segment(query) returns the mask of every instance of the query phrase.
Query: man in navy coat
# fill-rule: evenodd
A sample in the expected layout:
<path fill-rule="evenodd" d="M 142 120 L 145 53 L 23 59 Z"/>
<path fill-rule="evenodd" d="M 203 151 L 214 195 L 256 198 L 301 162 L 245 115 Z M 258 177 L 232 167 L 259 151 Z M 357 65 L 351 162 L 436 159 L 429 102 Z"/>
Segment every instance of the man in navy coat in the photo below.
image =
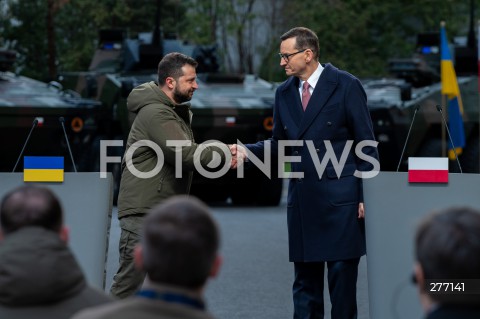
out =
<path fill-rule="evenodd" d="M 366 252 L 364 220 L 364 210 L 361 173 L 371 177 L 379 170 L 378 155 L 370 116 L 367 108 L 365 91 L 356 77 L 329 64 L 319 64 L 319 42 L 315 33 L 307 28 L 296 27 L 281 36 L 280 63 L 289 78 L 277 88 L 275 100 L 273 137 L 269 140 L 246 145 L 248 152 L 240 146 L 232 150 L 233 154 L 263 158 L 266 144 L 270 143 L 272 153 L 280 159 L 284 153 L 292 158 L 287 207 L 289 250 L 290 261 L 294 262 L 295 276 L 293 287 L 294 318 L 324 318 L 323 292 L 324 288 L 324 266 L 328 266 L 328 286 L 332 307 L 332 319 L 357 318 L 356 287 L 359 260 Z M 286 141 L 294 145 L 283 150 Z M 330 159 L 325 167 L 324 158 Z"/>

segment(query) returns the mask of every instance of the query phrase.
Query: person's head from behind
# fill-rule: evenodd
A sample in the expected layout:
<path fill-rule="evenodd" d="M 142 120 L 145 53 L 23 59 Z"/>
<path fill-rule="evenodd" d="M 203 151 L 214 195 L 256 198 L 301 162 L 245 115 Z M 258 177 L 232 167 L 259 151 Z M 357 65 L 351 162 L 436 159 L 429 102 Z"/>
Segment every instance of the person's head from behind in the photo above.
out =
<path fill-rule="evenodd" d="M 280 52 L 280 65 L 285 68 L 286 74 L 288 76 L 296 76 L 302 78 L 303 73 L 305 73 L 308 65 L 313 65 L 316 69 L 319 56 L 319 41 L 317 35 L 310 29 L 303 27 L 296 27 L 284 33 L 281 37 Z"/>
<path fill-rule="evenodd" d="M 196 72 L 197 62 L 192 58 L 177 52 L 166 54 L 159 63 L 157 76 L 158 84 L 173 101 L 179 104 L 191 100 L 194 92 L 198 87 L 196 80 Z"/>
<path fill-rule="evenodd" d="M 415 275 L 419 290 L 422 304 L 427 311 L 435 304 L 449 304 L 478 305 L 478 295 L 454 294 L 432 294 L 430 290 L 431 286 L 427 285 L 427 281 L 441 280 L 443 282 L 451 280 L 452 282 L 473 279 L 480 279 L 480 211 L 465 207 L 455 207 L 430 214 L 418 227 L 415 240 L 415 254 L 416 258 Z"/>
<path fill-rule="evenodd" d="M 136 266 L 146 271 L 148 279 L 155 283 L 171 285 L 193 290 L 200 290 L 205 284 L 208 278 L 216 276 L 221 264 L 221 258 L 218 254 L 220 237 L 217 225 L 210 213 L 208 207 L 199 200 L 195 198 L 183 196 L 175 196 L 152 209 L 145 220 L 142 243 L 135 251 Z"/>
<path fill-rule="evenodd" d="M 21 186 L 11 191 L 4 196 L 0 204 L 0 237 L 5 237 L 25 227 L 33 226 L 39 227 L 53 231 L 59 234 L 63 241 L 68 241 L 68 230 L 63 225 L 63 213 L 61 205 L 58 199 L 52 191 L 47 188 L 34 186 Z"/>

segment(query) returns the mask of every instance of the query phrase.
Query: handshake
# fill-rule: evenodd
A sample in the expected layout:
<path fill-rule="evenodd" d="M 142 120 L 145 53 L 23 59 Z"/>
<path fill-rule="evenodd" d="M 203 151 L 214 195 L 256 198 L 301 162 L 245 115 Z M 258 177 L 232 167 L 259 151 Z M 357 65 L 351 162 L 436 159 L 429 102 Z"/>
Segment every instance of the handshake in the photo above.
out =
<path fill-rule="evenodd" d="M 240 145 L 236 144 L 229 144 L 228 146 L 230 150 L 232 156 L 230 168 L 232 169 L 236 169 L 237 167 L 241 166 L 248 157 L 247 151 L 246 148 Z"/>

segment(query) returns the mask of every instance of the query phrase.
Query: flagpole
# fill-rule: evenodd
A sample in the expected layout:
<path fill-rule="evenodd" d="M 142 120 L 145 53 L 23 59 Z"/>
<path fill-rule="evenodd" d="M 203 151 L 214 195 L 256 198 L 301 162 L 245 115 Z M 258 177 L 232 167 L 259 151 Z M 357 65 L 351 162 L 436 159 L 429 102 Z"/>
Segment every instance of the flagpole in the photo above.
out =
<path fill-rule="evenodd" d="M 442 150 L 441 156 L 443 157 L 447 156 L 447 149 L 446 134 L 446 130 L 444 125 L 441 125 L 441 138 L 442 144 L 441 142 Z M 444 107 L 445 110 L 446 108 L 447 117 L 448 119 L 448 114 L 447 97 L 445 94 L 441 94 L 442 100 L 441 102 Z M 445 27 L 445 21 L 441 21 L 440 26 L 441 24 L 441 28 L 444 27 Z M 443 82 L 442 85 L 443 87 Z"/>
<path fill-rule="evenodd" d="M 449 158 L 452 160 L 461 154 L 466 145 L 466 140 L 463 119 L 463 105 L 460 91 L 451 53 L 448 43 L 448 39 L 445 28 L 445 22 L 442 20 L 440 29 L 441 43 L 441 70 L 442 94 L 447 101 L 448 105 L 448 117 L 449 121 L 448 125 L 452 136 L 448 146 Z M 453 149 L 454 146 L 456 150 Z"/>
<path fill-rule="evenodd" d="M 442 150 L 441 156 L 446 158 L 447 154 L 447 145 L 446 138 L 447 140 L 446 133 L 446 129 L 444 125 L 441 125 L 441 138 L 442 144 L 441 142 Z M 445 110 L 446 108 L 447 117 L 448 119 L 448 108 L 446 96 L 445 94 L 442 94 L 442 104 L 444 107 Z"/>
<path fill-rule="evenodd" d="M 478 41 L 477 44 L 477 57 L 478 73 L 477 77 L 478 85 L 479 105 L 478 113 L 479 117 L 478 120 L 479 120 L 478 125 L 479 132 L 478 146 L 480 150 L 480 20 L 478 20 L 477 25 L 478 26 L 477 31 L 478 29 L 477 36 Z M 478 159 L 477 159 L 479 163 L 479 172 L 477 173 L 480 173 L 480 154 Z"/>

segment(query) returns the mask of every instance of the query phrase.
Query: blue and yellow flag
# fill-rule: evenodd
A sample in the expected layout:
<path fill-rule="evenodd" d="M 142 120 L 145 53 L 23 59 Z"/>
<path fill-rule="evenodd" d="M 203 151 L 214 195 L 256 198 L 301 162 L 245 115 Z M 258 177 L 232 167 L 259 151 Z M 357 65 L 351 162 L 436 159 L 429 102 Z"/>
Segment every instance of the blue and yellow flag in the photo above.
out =
<path fill-rule="evenodd" d="M 64 182 L 64 157 L 53 157 L 31 156 L 24 156 L 24 182 Z"/>
<path fill-rule="evenodd" d="M 460 155 L 465 147 L 465 135 L 462 115 L 463 113 L 463 107 L 459 88 L 453 63 L 449 49 L 444 23 L 442 23 L 441 28 L 441 72 L 442 94 L 447 96 L 448 106 L 449 128 L 454 145 L 455 145 L 457 154 Z M 448 155 L 451 160 L 455 160 L 455 155 L 451 144 L 449 141 L 449 150 Z"/>

